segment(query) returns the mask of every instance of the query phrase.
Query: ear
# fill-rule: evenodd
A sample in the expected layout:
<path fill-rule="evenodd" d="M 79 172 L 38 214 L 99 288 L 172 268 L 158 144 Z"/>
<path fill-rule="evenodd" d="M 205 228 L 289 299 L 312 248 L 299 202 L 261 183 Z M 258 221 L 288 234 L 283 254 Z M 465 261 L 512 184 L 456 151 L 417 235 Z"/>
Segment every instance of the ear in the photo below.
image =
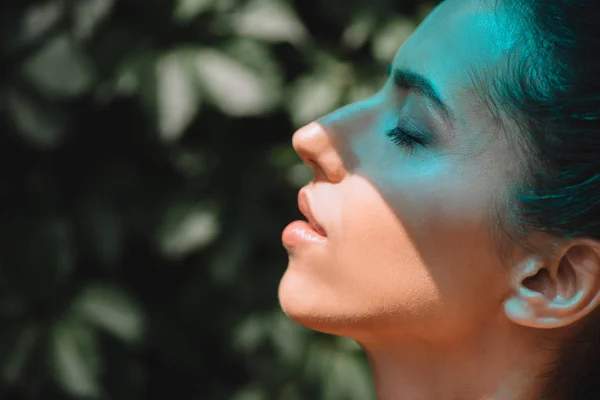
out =
<path fill-rule="evenodd" d="M 571 243 L 555 255 L 553 260 L 543 260 L 535 256 L 526 259 L 514 268 L 511 275 L 512 293 L 504 303 L 504 310 L 507 317 L 515 323 L 524 326 L 539 328 L 557 328 L 566 326 L 582 319 L 596 308 L 600 303 L 600 242 L 590 239 L 582 239 Z"/>

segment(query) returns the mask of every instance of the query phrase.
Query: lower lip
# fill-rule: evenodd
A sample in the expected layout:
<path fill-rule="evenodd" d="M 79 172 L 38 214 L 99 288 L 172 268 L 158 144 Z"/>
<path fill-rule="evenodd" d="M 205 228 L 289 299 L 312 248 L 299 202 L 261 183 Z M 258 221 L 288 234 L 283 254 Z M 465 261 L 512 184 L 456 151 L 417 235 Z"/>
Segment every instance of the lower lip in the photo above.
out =
<path fill-rule="evenodd" d="M 293 222 L 286 226 L 282 233 L 282 242 L 287 247 L 292 247 L 295 245 L 302 243 L 323 243 L 326 241 L 326 237 L 317 232 L 308 222 L 299 220 Z"/>

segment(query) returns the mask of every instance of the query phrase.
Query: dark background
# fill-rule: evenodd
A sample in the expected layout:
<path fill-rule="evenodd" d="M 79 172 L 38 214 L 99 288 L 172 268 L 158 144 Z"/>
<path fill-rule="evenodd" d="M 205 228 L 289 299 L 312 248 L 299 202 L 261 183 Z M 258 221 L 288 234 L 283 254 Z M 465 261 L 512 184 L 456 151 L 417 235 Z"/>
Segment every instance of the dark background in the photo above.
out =
<path fill-rule="evenodd" d="M 406 0 L 5 0 L 0 17 L 2 61 L 0 65 L 0 205 L 0 399 L 103 399 L 362 400 L 374 398 L 365 358 L 353 341 L 310 332 L 287 319 L 277 303 L 277 287 L 288 261 L 279 237 L 286 224 L 300 216 L 296 202 L 297 190 L 311 179 L 311 171 L 301 164 L 291 145 L 291 135 L 298 127 L 348 102 L 370 96 L 386 80 L 386 69 L 397 49 L 432 6 Z"/>

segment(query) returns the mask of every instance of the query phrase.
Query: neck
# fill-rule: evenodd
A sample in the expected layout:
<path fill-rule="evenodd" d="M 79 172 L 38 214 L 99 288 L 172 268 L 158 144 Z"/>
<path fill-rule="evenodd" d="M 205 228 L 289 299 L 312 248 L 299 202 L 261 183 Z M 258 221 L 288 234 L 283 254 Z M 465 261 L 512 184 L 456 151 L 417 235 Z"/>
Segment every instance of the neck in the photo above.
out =
<path fill-rule="evenodd" d="M 445 346 L 434 346 L 429 343 L 410 341 L 372 341 L 368 343 L 359 342 L 368 357 L 371 368 L 378 400 L 533 400 L 539 391 L 539 373 L 550 359 L 548 352 L 542 352 L 527 331 L 516 332 L 513 327 L 503 329 L 496 327 Z"/>

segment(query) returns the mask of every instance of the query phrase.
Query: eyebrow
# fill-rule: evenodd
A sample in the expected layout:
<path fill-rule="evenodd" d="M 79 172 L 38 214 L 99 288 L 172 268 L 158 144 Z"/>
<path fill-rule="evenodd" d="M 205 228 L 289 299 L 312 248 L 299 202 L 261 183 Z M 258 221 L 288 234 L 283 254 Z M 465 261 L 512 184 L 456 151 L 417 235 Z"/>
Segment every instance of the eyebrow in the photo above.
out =
<path fill-rule="evenodd" d="M 431 81 L 424 76 L 409 69 L 392 68 L 391 65 L 388 70 L 388 75 L 391 76 L 395 86 L 398 88 L 411 91 L 423 95 L 433 102 L 436 108 L 447 118 L 454 120 L 454 116 L 450 108 L 442 99 L 438 91 Z"/>

